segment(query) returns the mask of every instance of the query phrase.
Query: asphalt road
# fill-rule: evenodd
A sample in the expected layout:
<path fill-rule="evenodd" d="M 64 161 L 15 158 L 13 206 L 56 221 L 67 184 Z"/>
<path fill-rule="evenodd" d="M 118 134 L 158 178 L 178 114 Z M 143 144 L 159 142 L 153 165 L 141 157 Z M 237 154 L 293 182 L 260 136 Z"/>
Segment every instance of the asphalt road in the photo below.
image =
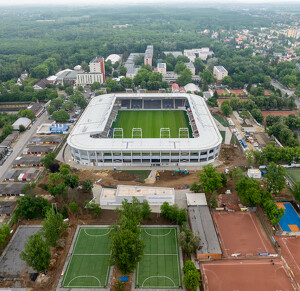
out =
<path fill-rule="evenodd" d="M 1 167 L 0 165 L 0 182 L 2 182 L 5 176 L 10 169 L 12 165 L 12 162 L 20 155 L 27 144 L 29 140 L 36 132 L 38 127 L 43 123 L 47 122 L 48 116 L 48 114 L 46 110 L 36 121 L 29 130 L 27 130 L 20 135 L 16 144 L 12 147 L 13 152 L 12 153 L 7 159 Z"/>

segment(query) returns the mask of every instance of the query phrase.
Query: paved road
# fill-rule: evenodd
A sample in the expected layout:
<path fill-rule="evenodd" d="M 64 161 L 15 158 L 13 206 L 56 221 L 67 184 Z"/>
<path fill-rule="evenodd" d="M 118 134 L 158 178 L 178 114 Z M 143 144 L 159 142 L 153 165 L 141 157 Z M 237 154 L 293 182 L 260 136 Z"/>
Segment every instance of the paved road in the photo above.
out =
<path fill-rule="evenodd" d="M 281 84 L 277 81 L 273 79 L 271 81 L 271 85 L 272 85 L 278 89 L 284 94 L 288 94 L 288 96 L 290 96 L 294 94 L 294 91 L 287 89 Z"/>
<path fill-rule="evenodd" d="M 27 130 L 18 137 L 18 141 L 17 142 L 13 147 L 13 151 L 12 153 L 5 162 L 1 167 L 0 165 L 0 183 L 4 178 L 7 173 L 10 169 L 13 161 L 22 153 L 23 149 L 27 144 L 30 138 L 36 133 L 37 129 L 41 124 L 46 122 L 48 117 L 48 114 L 46 110 L 37 120 L 32 126 L 31 129 Z"/>

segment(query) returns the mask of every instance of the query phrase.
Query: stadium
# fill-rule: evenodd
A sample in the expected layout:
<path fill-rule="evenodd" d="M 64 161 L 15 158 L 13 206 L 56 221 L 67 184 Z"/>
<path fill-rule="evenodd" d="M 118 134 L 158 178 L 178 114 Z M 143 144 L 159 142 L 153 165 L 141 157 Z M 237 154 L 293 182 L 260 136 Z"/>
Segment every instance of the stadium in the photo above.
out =
<path fill-rule="evenodd" d="M 204 165 L 215 161 L 218 157 L 222 140 L 220 133 L 203 99 L 197 95 L 178 93 L 139 93 L 133 94 L 126 93 L 122 94 L 110 94 L 97 96 L 92 99 L 67 139 L 71 154 L 75 162 L 83 165 L 105 167 L 115 166 L 129 167 L 166 166 L 173 167 L 180 166 L 184 167 Z"/>

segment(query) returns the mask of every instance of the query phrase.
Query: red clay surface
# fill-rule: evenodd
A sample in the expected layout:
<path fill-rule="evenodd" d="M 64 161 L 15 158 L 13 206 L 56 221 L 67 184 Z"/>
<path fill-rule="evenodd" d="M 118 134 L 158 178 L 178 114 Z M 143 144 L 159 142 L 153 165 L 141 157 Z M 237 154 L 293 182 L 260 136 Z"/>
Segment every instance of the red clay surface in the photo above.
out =
<path fill-rule="evenodd" d="M 201 264 L 201 269 L 204 286 L 204 291 L 284 291 L 292 291 L 296 290 L 295 286 L 292 283 L 283 262 L 278 259 L 273 259 L 273 263 L 269 260 L 235 260 L 237 261 L 228 260 L 221 262 L 214 262 Z"/>
<path fill-rule="evenodd" d="M 214 212 L 213 214 L 213 218 L 216 224 L 219 235 L 224 256 L 227 257 L 233 254 L 240 254 L 247 257 L 256 256 L 260 253 L 268 253 L 275 254 L 275 251 L 265 232 L 262 227 L 261 223 L 255 213 L 249 212 L 218 212 L 220 213 Z"/>
<path fill-rule="evenodd" d="M 300 237 L 276 237 L 275 239 L 279 242 L 281 249 L 282 255 L 287 262 L 293 273 L 300 287 Z"/>
<path fill-rule="evenodd" d="M 291 114 L 293 114 L 297 115 L 296 112 L 291 110 L 287 111 L 277 110 L 279 111 L 262 111 L 262 113 L 265 120 L 266 116 L 270 115 L 279 116 L 287 116 Z"/>

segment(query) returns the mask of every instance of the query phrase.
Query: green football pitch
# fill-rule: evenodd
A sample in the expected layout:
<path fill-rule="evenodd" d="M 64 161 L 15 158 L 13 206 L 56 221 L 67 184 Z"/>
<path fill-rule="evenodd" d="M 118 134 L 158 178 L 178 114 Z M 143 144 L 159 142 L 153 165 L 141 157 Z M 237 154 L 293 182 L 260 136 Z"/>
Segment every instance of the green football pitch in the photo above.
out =
<path fill-rule="evenodd" d="M 298 168 L 294 168 L 296 169 L 286 169 L 286 172 L 287 176 L 292 183 L 294 184 L 300 181 L 300 169 Z"/>
<path fill-rule="evenodd" d="M 177 241 L 177 228 L 175 227 L 147 228 L 146 227 L 141 229 L 141 235 L 146 245 L 144 251 L 144 255 L 138 265 L 136 273 L 136 281 L 135 283 L 137 288 L 152 289 L 179 289 L 181 285 L 181 272 L 179 252 Z"/>
<path fill-rule="evenodd" d="M 64 288 L 95 288 L 107 286 L 110 268 L 109 263 L 110 253 L 109 248 L 110 244 L 110 240 L 108 236 L 110 229 L 106 227 L 89 227 L 85 228 L 80 228 L 75 242 L 72 256 L 66 270 L 62 284 Z"/>
<path fill-rule="evenodd" d="M 142 138 L 160 138 L 160 128 L 170 128 L 170 138 L 179 138 L 179 128 L 189 128 L 189 137 L 192 137 L 192 132 L 188 120 L 188 118 L 185 111 L 179 110 L 141 110 L 135 111 L 119 111 L 118 115 L 115 121 L 112 126 L 112 128 L 123 128 L 123 138 L 132 138 L 132 128 L 142 128 Z M 116 132 L 115 137 L 119 137 Z M 141 137 L 139 135 L 135 136 L 133 137 Z"/>

